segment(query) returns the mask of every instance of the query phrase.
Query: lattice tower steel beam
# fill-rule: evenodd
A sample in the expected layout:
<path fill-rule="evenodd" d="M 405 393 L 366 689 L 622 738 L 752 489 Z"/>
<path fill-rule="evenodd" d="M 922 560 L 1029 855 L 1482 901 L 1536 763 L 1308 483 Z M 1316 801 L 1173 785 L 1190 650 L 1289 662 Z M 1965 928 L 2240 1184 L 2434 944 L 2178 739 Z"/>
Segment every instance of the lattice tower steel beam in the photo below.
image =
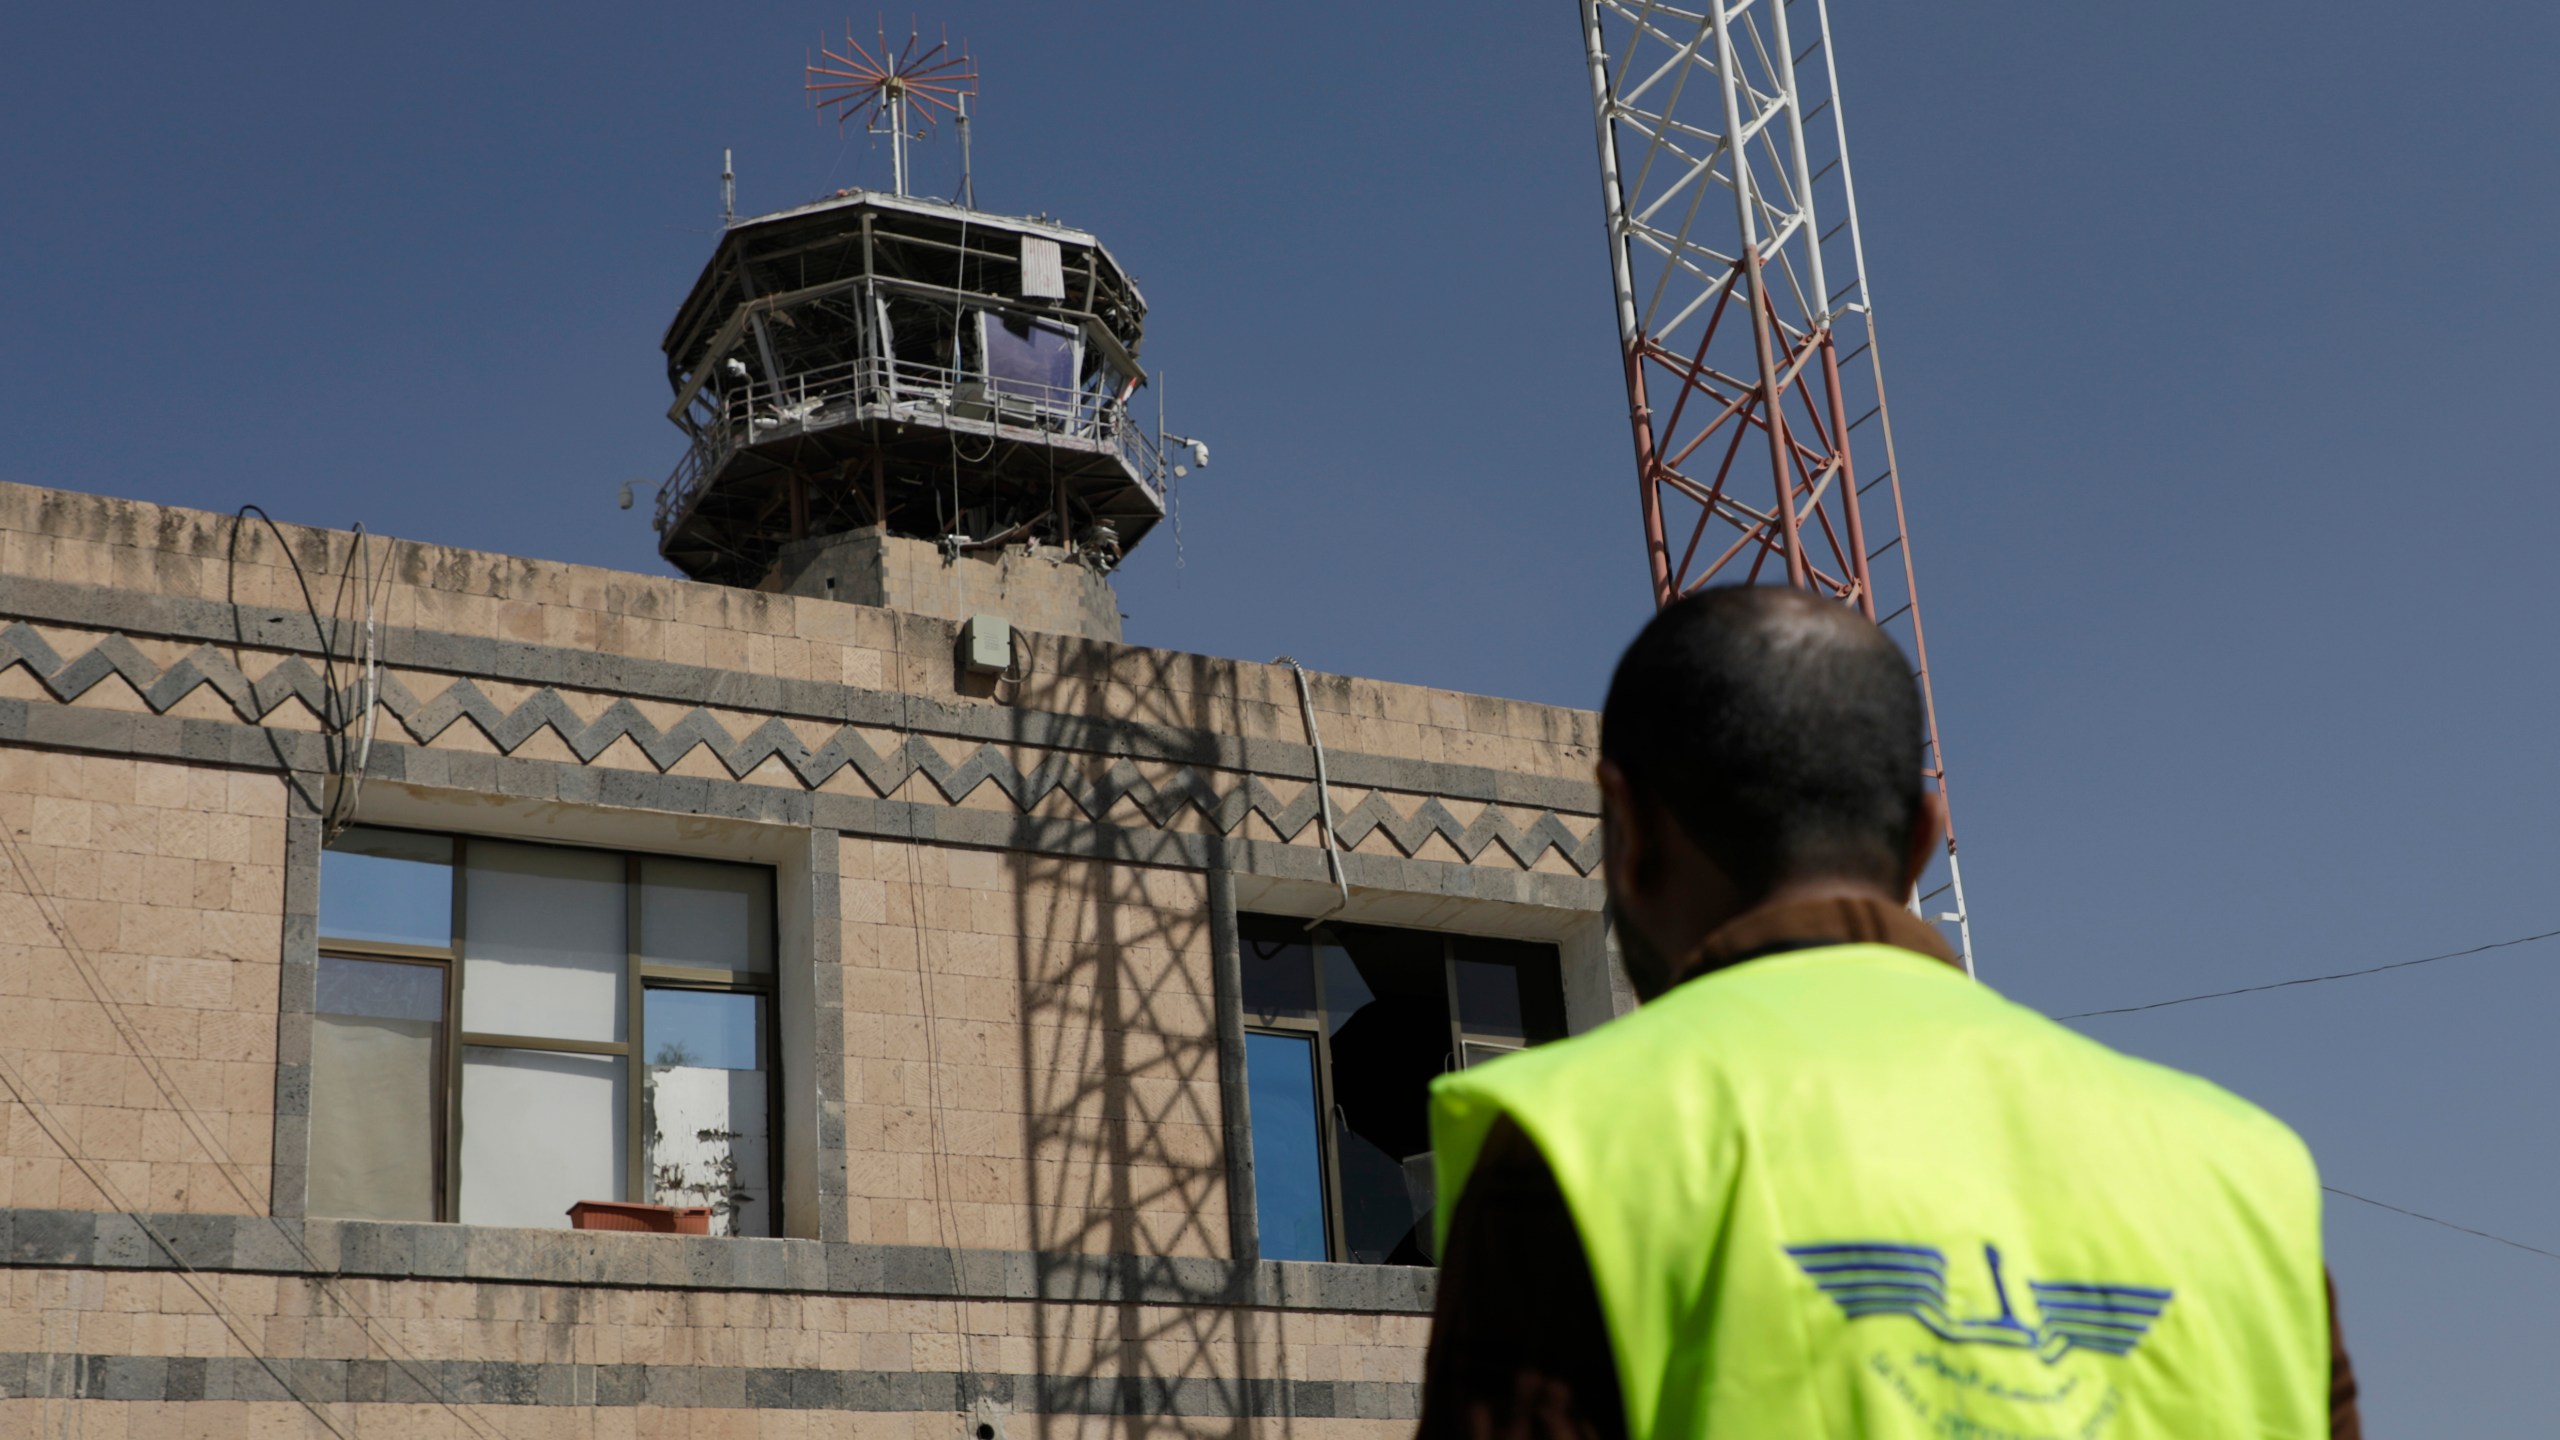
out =
<path fill-rule="evenodd" d="M 1945 798 L 1947 782 L 1832 52 L 1827 0 L 1707 0 L 1701 9 L 1624 0 L 1580 0 L 1651 587 L 1659 606 L 1712 583 L 1778 578 L 1852 604 L 1896 636 L 1914 662 L 1924 708 L 1926 777 Z M 1952 818 L 1943 854 L 1920 884 L 1916 905 L 1948 928 L 1970 974 L 1974 963 Z M 1884 462 L 1862 477 L 1853 460 L 1853 441 Z"/>

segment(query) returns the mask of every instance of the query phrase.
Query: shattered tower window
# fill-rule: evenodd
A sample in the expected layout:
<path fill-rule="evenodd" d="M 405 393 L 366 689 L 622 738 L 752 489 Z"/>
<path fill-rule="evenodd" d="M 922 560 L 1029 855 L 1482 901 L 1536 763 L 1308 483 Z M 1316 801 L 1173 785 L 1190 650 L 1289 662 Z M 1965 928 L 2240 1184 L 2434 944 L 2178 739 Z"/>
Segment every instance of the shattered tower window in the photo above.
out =
<path fill-rule="evenodd" d="M 1429 1265 L 1434 1191 L 1426 1090 L 1435 1076 L 1564 1034 L 1560 965 L 1554 946 L 1358 925 L 1324 925 L 1310 932 L 1301 919 L 1240 916 L 1242 979 L 1257 1218 L 1263 1258 Z"/>
<path fill-rule="evenodd" d="M 314 1030 L 310 1211 L 317 1215 L 559 1228 L 576 1202 L 633 1200 L 711 1208 L 713 1234 L 775 1234 L 773 1013 L 775 958 L 772 872 L 762 867 L 356 827 L 323 853 L 318 1004 Z"/>

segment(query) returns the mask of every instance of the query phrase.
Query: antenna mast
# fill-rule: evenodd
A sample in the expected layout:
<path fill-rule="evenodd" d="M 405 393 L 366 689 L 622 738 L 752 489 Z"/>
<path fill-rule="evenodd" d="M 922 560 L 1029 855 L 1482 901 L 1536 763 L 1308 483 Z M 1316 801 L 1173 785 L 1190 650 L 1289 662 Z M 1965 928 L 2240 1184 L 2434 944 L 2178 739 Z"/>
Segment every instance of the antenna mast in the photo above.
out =
<path fill-rule="evenodd" d="M 734 222 L 735 202 L 735 189 L 732 151 L 724 149 L 724 162 L 722 178 L 723 223 L 725 227 Z"/>
<path fill-rule="evenodd" d="M 1709 0 L 1682 10 L 1638 0 L 1580 0 L 1580 14 L 1595 117 L 1612 274 L 1652 596 L 1662 606 L 1717 581 L 1755 583 L 1765 575 L 1849 603 L 1894 635 L 1914 661 L 1926 722 L 1925 776 L 1945 795 L 1946 779 L 1864 259 L 1825 1 Z M 1923 880 L 1915 908 L 1952 929 L 1969 974 L 1974 964 L 1951 821 L 1943 859 Z M 1852 465 L 1852 437 L 1872 423 L 1865 472 Z M 1790 9 L 1816 33 L 1791 34 Z"/>
<path fill-rule="evenodd" d="M 833 112 L 840 126 L 860 118 L 868 133 L 890 136 L 894 194 L 903 198 L 910 194 L 908 143 L 933 128 L 940 114 L 958 116 L 962 124 L 965 175 L 966 98 L 975 92 L 977 76 L 965 46 L 954 56 L 947 38 L 920 53 L 921 37 L 914 29 L 904 47 L 893 52 L 882 29 L 876 36 L 876 54 L 855 41 L 848 25 L 842 54 L 823 45 L 805 69 L 814 109 Z"/>

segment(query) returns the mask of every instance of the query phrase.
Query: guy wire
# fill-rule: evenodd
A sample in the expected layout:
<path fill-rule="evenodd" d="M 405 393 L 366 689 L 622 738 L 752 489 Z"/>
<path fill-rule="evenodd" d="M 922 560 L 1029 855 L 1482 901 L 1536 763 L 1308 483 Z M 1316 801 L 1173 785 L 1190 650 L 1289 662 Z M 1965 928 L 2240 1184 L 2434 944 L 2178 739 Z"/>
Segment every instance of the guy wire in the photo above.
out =
<path fill-rule="evenodd" d="M 2560 1253 L 2378 1200 L 2325 1184 L 2321 1187 L 2325 1192 L 2471 1236 L 2560 1261 Z"/>
<path fill-rule="evenodd" d="M 2063 1021 L 2143 1012 L 2209 1000 L 2361 977 L 2445 961 L 2559 937 L 2560 929 L 2486 944 L 2452 952 L 2357 969 L 2184 996 L 2143 1004 L 2071 1013 L 2051 1018 Z"/>

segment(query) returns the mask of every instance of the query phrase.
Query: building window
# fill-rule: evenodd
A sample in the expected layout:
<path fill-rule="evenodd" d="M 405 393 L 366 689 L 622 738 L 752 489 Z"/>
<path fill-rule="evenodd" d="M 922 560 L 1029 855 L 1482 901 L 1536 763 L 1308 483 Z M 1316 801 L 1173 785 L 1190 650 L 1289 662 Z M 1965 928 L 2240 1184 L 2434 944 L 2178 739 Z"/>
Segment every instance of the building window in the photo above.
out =
<path fill-rule="evenodd" d="M 312 1076 L 309 1211 L 320 1216 L 562 1228 L 581 1199 L 711 1207 L 713 1234 L 769 1235 L 775 1232 L 774 875 L 765 867 L 357 827 L 323 852 Z"/>
<path fill-rule="evenodd" d="M 1306 926 L 1303 920 L 1245 915 L 1239 919 L 1246 1060 L 1257 1221 L 1263 1259 L 1430 1264 L 1433 1179 L 1426 1089 L 1434 1077 L 1565 1033 L 1559 952 L 1550 945 L 1353 925 Z"/>

